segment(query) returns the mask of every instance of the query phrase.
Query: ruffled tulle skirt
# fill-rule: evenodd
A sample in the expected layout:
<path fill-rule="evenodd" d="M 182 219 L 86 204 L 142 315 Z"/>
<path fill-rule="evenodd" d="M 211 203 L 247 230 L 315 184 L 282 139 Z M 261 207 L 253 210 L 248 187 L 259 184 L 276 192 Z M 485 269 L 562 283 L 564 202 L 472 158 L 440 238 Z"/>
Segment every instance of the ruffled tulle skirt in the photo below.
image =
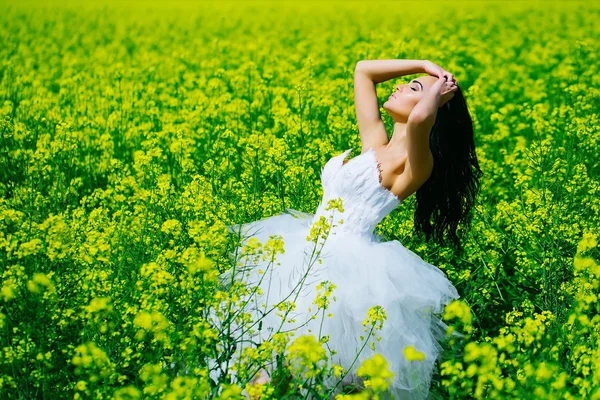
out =
<path fill-rule="evenodd" d="M 236 251 L 236 257 L 240 258 L 239 274 L 234 276 L 262 289 L 262 295 L 255 294 L 244 310 L 252 312 L 255 320 L 262 318 L 262 329 L 254 341 L 267 340 L 276 331 L 294 330 L 293 338 L 306 334 L 313 334 L 316 338 L 330 336 L 326 346 L 336 352 L 329 361 L 349 371 L 339 389 L 348 384 L 362 384 L 355 371 L 363 361 L 377 353 L 385 357 L 394 376 L 386 397 L 400 399 L 425 399 L 428 395 L 436 360 L 444 350 L 440 342 L 446 333 L 447 327 L 440 317 L 445 305 L 459 297 L 456 289 L 439 268 L 426 262 L 396 240 L 386 241 L 377 235 L 356 235 L 340 229 L 329 235 L 326 240 L 308 241 L 313 214 L 287 209 L 283 213 L 258 221 L 228 226 L 231 232 L 240 234 L 243 239 L 242 245 Z M 283 253 L 275 253 L 275 258 L 263 260 L 261 256 L 241 259 L 242 248 L 253 236 L 264 246 L 272 235 L 279 235 L 283 240 Z M 364 323 L 371 307 L 377 305 L 383 308 L 386 318 L 381 329 L 374 330 L 368 341 Z M 316 299 L 318 294 L 324 295 L 327 284 L 317 290 L 318 285 L 324 281 L 332 282 L 335 286 L 329 297 L 328 310 L 317 313 Z M 276 308 L 264 317 L 264 313 L 283 300 L 293 301 L 295 308 L 285 319 L 294 323 L 282 322 L 281 311 Z M 422 360 L 408 359 L 404 349 L 410 346 L 425 356 Z M 233 269 L 221 275 L 223 285 L 231 281 Z M 338 382 L 331 379 L 327 384 Z M 375 351 L 370 347 L 374 341 Z"/>

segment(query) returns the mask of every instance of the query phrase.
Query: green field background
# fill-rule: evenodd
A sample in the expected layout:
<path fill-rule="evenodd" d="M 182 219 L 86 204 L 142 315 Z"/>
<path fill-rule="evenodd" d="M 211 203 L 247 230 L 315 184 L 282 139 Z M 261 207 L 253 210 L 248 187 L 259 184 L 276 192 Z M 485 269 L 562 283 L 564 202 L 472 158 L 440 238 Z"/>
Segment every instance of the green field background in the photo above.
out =
<path fill-rule="evenodd" d="M 443 398 L 600 398 L 599 259 L 597 240 L 600 224 L 599 67 L 600 7 L 592 2 L 392 2 L 324 1 L 280 2 L 0 2 L 0 398 L 213 398 L 218 392 L 201 364 L 187 373 L 163 366 L 173 363 L 191 365 L 215 348 L 214 330 L 205 320 L 205 299 L 214 298 L 213 277 L 230 266 L 229 253 L 234 245 L 225 226 L 265 218 L 291 208 L 313 214 L 321 198 L 320 170 L 329 158 L 352 146 L 358 155 L 360 147 L 353 97 L 354 64 L 363 59 L 429 59 L 454 74 L 466 97 L 473 120 L 478 159 L 484 174 L 472 225 L 464 244 L 465 252 L 413 236 L 414 195 L 405 201 L 376 228 L 444 271 L 462 296 L 446 315 L 447 322 L 471 334 L 463 341 L 451 343 L 430 390 Z M 377 85 L 380 102 L 392 92 L 394 85 L 418 77 L 410 74 Z M 389 133 L 393 122 L 384 111 L 382 117 Z"/>

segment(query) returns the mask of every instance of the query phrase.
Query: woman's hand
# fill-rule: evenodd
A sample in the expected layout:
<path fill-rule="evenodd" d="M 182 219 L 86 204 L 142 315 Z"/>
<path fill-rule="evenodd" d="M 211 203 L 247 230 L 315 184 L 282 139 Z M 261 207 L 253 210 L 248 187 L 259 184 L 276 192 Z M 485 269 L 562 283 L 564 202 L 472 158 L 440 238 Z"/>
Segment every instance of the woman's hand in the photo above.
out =
<path fill-rule="evenodd" d="M 410 114 L 409 118 L 420 120 L 424 120 L 429 119 L 437 114 L 438 109 L 454 97 L 454 92 L 458 91 L 458 87 L 454 81 L 447 81 L 447 75 L 441 74 L 436 81 L 414 107 Z"/>
<path fill-rule="evenodd" d="M 425 72 L 431 75 L 439 78 L 443 77 L 447 77 L 447 81 L 452 83 L 457 84 L 456 80 L 452 74 L 445 70 L 440 66 L 426 59 L 423 64 L 424 73 Z"/>
<path fill-rule="evenodd" d="M 440 75 L 437 82 L 430 88 L 435 93 L 439 94 L 438 106 L 444 105 L 448 101 L 454 97 L 454 94 L 458 89 L 457 85 L 455 81 L 447 81 L 447 75 Z"/>
<path fill-rule="evenodd" d="M 438 79 L 438 81 L 431 87 L 438 89 L 440 95 L 443 95 L 449 92 L 453 92 L 457 90 L 457 85 L 455 81 L 454 80 L 450 81 L 448 80 L 447 75 L 441 75 Z"/>

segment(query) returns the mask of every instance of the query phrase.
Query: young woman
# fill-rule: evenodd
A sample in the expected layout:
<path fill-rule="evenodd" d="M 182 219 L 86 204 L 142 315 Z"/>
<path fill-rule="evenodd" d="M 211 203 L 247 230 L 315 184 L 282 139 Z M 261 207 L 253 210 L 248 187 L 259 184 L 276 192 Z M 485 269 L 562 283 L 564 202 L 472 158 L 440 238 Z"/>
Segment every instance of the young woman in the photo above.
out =
<path fill-rule="evenodd" d="M 444 336 L 447 327 L 438 316 L 446 304 L 460 296 L 443 271 L 425 261 L 396 240 L 388 241 L 374 233 L 376 225 L 410 195 L 416 193 L 415 231 L 440 240 L 446 235 L 460 248 L 457 232 L 458 223 L 469 224 L 481 174 L 475 153 L 472 123 L 465 99 L 452 74 L 430 61 L 414 60 L 362 60 L 357 63 L 354 76 L 355 99 L 358 127 L 362 144 L 361 153 L 348 161 L 349 149 L 329 159 L 320 172 L 324 195 L 314 215 L 287 208 L 283 213 L 261 220 L 228 227 L 246 238 L 255 237 L 264 245 L 272 234 L 283 238 L 285 252 L 273 260 L 259 260 L 244 270 L 243 278 L 262 289 L 262 295 L 255 294 L 249 305 L 255 305 L 254 320 L 262 319 L 262 330 L 258 332 L 256 342 L 267 339 L 277 331 L 295 330 L 295 337 L 306 334 L 329 336 L 327 346 L 336 352 L 330 361 L 348 370 L 344 384 L 361 383 L 355 374 L 362 361 L 378 352 L 385 357 L 394 376 L 389 392 L 394 398 L 425 398 L 428 394 L 435 361 L 442 350 L 439 340 Z M 400 76 L 417 73 L 428 73 L 398 86 L 382 106 L 394 121 L 391 140 L 381 119 L 375 84 Z M 383 328 L 373 333 L 382 339 L 369 338 L 375 343 L 375 351 L 359 338 L 365 335 L 363 323 L 373 305 L 382 306 L 386 316 Z M 327 311 L 312 319 L 318 307 L 313 302 L 326 286 L 317 287 L 323 280 L 335 284 Z M 330 231 L 315 261 L 315 243 L 306 239 L 324 219 L 329 223 Z M 287 317 L 295 322 L 282 321 L 276 306 L 283 300 L 293 301 L 296 307 Z M 254 380 L 255 384 L 269 382 L 271 373 L 263 368 Z M 423 360 L 410 360 L 405 351 L 408 347 L 422 353 Z M 341 208 L 327 207 L 331 199 L 341 200 Z M 223 283 L 232 278 L 230 271 L 222 276 Z"/>

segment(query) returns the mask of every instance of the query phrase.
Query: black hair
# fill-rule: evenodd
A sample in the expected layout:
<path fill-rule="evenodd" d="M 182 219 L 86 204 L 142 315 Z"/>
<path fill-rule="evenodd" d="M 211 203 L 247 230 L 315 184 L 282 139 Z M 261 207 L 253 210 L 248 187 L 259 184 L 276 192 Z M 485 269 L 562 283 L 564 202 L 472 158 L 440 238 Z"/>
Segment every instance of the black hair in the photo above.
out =
<path fill-rule="evenodd" d="M 458 88 L 453 97 L 438 109 L 435 122 L 431 130 L 429 144 L 434 160 L 432 175 L 416 192 L 416 210 L 414 216 L 414 233 L 424 233 L 427 241 L 432 238 L 441 243 L 445 242 L 444 233 L 458 249 L 462 252 L 461 240 L 457 234 L 459 222 L 461 226 L 461 237 L 472 222 L 472 211 L 480 186 L 480 179 L 483 175 L 478 162 L 475 150 L 473 124 L 462 89 Z"/>

